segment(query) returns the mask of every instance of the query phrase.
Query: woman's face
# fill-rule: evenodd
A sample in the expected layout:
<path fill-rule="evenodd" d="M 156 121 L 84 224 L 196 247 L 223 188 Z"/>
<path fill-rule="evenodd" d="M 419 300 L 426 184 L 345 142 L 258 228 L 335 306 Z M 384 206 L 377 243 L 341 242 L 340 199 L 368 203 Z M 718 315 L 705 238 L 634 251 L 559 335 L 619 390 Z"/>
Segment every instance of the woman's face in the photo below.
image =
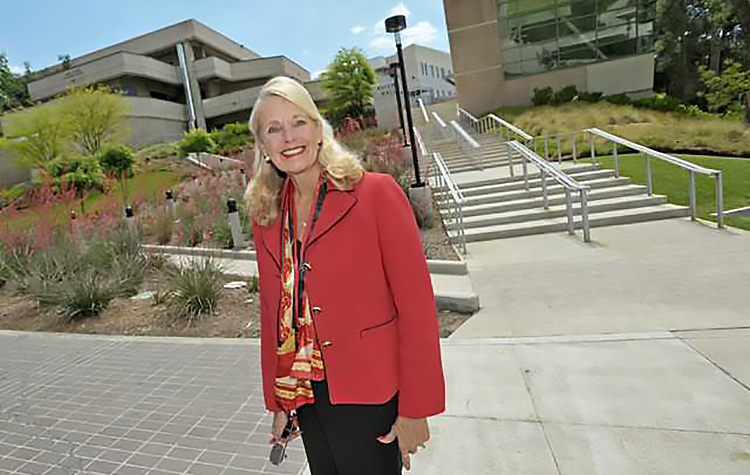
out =
<path fill-rule="evenodd" d="M 317 163 L 318 150 L 319 144 L 322 140 L 322 127 L 291 102 L 281 97 L 272 95 L 263 100 L 259 114 L 261 150 L 268 156 L 276 167 L 283 172 L 293 175 L 304 173 Z"/>

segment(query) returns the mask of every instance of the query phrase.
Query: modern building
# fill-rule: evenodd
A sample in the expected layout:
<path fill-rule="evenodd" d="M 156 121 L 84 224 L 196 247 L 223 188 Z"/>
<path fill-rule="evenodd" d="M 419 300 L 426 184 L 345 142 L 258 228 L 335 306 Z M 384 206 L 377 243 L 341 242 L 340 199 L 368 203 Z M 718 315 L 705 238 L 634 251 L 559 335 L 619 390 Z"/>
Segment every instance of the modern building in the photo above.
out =
<path fill-rule="evenodd" d="M 654 71 L 654 22 L 656 14 L 656 0 L 473 0 L 443 0 L 459 100 L 462 106 L 473 113 L 481 114 L 504 105 L 523 105 L 531 103 L 534 89 L 548 86 L 557 89 L 574 84 L 580 91 L 599 92 L 606 94 L 626 93 L 636 97 L 652 94 Z"/>
<path fill-rule="evenodd" d="M 456 89 L 452 81 L 453 67 L 450 54 L 423 46 L 413 44 L 403 49 L 404 60 L 412 107 L 417 106 L 417 99 L 420 98 L 427 104 L 453 97 L 456 93 Z M 389 57 L 375 57 L 368 60 L 376 73 L 378 82 L 374 92 L 374 105 L 379 126 L 385 128 L 394 128 L 399 126 L 394 83 L 391 73 L 390 65 L 398 62 L 398 58 L 395 54 Z M 399 91 L 403 94 L 400 82 Z M 398 74 L 399 82 L 401 76 L 399 70 Z"/>
<path fill-rule="evenodd" d="M 279 75 L 292 77 L 307 85 L 315 97 L 320 98 L 320 88 L 316 82 L 310 82 L 310 74 L 306 69 L 284 56 L 264 57 L 195 20 L 191 19 L 108 47 L 37 72 L 29 84 L 29 90 L 32 100 L 43 101 L 52 99 L 74 86 L 83 86 L 97 83 L 109 85 L 122 91 L 130 101 L 129 117 L 132 143 L 137 144 L 178 140 L 184 130 L 196 126 L 211 130 L 230 122 L 247 120 L 254 102 L 262 85 L 270 78 Z"/>

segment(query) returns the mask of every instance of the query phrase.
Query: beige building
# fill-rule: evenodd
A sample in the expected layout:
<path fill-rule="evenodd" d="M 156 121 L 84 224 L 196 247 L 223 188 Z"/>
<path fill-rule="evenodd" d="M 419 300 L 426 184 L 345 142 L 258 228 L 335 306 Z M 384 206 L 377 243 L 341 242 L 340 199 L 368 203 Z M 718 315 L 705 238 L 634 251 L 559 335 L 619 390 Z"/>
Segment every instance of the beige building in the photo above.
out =
<path fill-rule="evenodd" d="M 407 81 L 410 93 L 412 107 L 417 107 L 417 99 L 421 98 L 428 105 L 434 102 L 454 97 L 456 93 L 456 89 L 451 79 L 453 65 L 449 53 L 419 45 L 413 44 L 403 49 L 404 62 L 407 73 Z M 395 128 L 399 126 L 394 83 L 390 73 L 390 64 L 397 63 L 399 57 L 395 55 L 387 57 L 375 57 L 368 60 L 375 71 L 378 81 L 373 93 L 373 100 L 379 126 L 385 128 Z M 398 87 L 402 95 L 401 81 Z M 401 74 L 399 69 L 398 76 L 400 82 Z"/>
<path fill-rule="evenodd" d="M 557 90 L 568 85 L 575 85 L 580 91 L 599 92 L 606 94 L 626 93 L 635 97 L 652 94 L 654 72 L 653 33 L 656 0 L 443 0 L 459 101 L 464 108 L 475 114 L 482 114 L 504 105 L 523 105 L 531 103 L 534 89 L 550 86 Z"/>
<path fill-rule="evenodd" d="M 316 97 L 320 97 L 320 89 L 315 82 L 310 83 L 310 75 L 307 70 L 285 56 L 264 57 L 195 20 L 191 19 L 108 47 L 37 72 L 28 87 L 32 100 L 41 101 L 52 99 L 72 87 L 99 83 L 118 88 L 130 101 L 129 117 L 132 143 L 136 145 L 177 140 L 190 127 L 218 128 L 230 122 L 247 120 L 253 104 L 262 85 L 270 78 L 279 75 L 292 77 L 306 84 Z"/>

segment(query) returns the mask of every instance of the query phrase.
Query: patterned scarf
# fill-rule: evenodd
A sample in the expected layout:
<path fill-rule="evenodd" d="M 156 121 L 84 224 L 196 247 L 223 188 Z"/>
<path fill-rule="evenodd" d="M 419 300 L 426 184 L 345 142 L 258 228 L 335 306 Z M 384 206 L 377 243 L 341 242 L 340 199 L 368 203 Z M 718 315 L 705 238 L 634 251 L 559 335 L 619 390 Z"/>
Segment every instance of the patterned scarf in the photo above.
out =
<path fill-rule="evenodd" d="M 318 345 L 310 306 L 304 283 L 305 271 L 295 249 L 300 245 L 297 241 L 297 222 L 294 201 L 294 185 L 289 179 L 282 192 L 281 210 L 282 228 L 281 263 L 281 297 L 279 313 L 279 334 L 277 353 L 278 358 L 277 375 L 275 382 L 275 397 L 285 411 L 289 412 L 314 401 L 311 381 L 321 381 L 325 379 L 323 359 Z M 315 198 L 316 207 L 309 219 L 311 223 L 303 238 L 304 247 L 300 251 L 300 256 L 303 263 L 307 243 L 317 220 L 326 192 L 326 182 L 318 186 Z"/>

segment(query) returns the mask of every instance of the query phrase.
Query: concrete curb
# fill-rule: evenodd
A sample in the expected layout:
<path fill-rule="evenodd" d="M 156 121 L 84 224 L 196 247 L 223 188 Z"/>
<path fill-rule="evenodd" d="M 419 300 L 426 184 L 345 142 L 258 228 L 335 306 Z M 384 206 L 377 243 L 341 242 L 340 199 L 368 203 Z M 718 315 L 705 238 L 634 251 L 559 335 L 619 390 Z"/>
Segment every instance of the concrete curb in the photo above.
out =
<path fill-rule="evenodd" d="M 217 249 L 196 247 L 168 246 L 145 244 L 140 245 L 146 251 L 152 253 L 162 253 L 174 255 L 184 255 L 214 257 L 232 259 L 256 261 L 256 252 L 252 250 Z M 455 275 L 469 275 L 465 261 L 433 260 L 427 260 L 430 273 L 434 274 Z"/>
<path fill-rule="evenodd" d="M 140 246 L 145 251 L 151 253 L 159 253 L 173 255 L 210 257 L 248 261 L 255 261 L 256 257 L 255 251 L 247 250 L 235 250 L 154 245 L 144 244 Z M 439 310 L 448 310 L 460 313 L 474 313 L 480 309 L 478 294 L 465 292 L 457 293 L 436 291 L 436 305 Z M 466 261 L 428 260 L 428 266 L 431 274 L 438 275 L 464 276 L 469 279 Z M 236 275 L 231 272 L 227 275 Z"/>

